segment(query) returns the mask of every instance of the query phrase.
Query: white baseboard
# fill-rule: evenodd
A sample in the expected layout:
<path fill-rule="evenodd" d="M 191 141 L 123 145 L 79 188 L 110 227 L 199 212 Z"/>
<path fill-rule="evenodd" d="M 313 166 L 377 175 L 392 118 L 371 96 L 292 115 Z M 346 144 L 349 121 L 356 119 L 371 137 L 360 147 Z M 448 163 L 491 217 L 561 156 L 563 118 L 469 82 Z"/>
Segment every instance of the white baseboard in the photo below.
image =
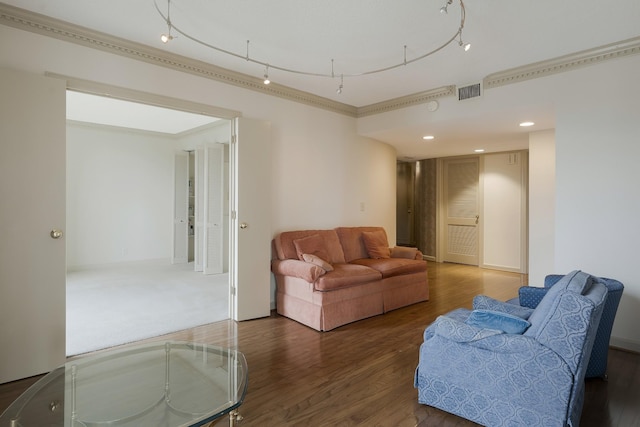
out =
<path fill-rule="evenodd" d="M 613 347 L 618 348 L 629 351 L 640 353 L 640 342 L 633 340 L 629 340 L 612 336 L 610 339 L 610 346 Z"/>
<path fill-rule="evenodd" d="M 76 265 L 71 265 L 67 266 L 66 270 L 67 272 L 80 271 L 94 270 L 99 269 L 114 269 L 133 266 L 163 265 L 171 264 L 171 258 L 161 258 L 159 259 L 151 259 L 132 261 L 127 261 L 111 263 L 98 264 Z"/>
<path fill-rule="evenodd" d="M 479 267 L 481 268 L 510 272 L 523 274 L 520 268 L 503 266 L 487 264 L 484 264 Z"/>

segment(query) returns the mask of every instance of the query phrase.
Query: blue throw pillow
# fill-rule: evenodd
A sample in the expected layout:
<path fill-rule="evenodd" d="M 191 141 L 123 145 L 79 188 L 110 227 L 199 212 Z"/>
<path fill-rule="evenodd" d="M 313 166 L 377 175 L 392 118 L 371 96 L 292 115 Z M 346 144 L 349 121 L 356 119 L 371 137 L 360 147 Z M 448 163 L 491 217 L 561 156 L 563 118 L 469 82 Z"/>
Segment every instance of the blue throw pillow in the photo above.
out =
<path fill-rule="evenodd" d="M 478 309 L 477 310 L 473 310 L 465 322 L 466 324 L 485 329 L 501 330 L 509 334 L 521 334 L 531 325 L 528 321 L 516 316 L 505 313 L 490 310 Z"/>

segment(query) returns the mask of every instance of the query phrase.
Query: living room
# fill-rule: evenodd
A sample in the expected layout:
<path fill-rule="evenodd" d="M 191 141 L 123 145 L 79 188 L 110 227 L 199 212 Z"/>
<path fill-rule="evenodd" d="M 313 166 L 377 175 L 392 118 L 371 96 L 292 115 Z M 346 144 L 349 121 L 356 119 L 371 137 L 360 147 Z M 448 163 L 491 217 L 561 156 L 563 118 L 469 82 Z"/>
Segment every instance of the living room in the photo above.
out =
<path fill-rule="evenodd" d="M 462 126 L 468 120 L 481 121 L 487 113 L 507 115 L 530 105 L 554 111 L 553 127 L 524 133 L 525 145 L 529 151 L 529 276 L 531 284 L 540 283 L 545 274 L 580 269 L 598 275 L 617 278 L 627 286 L 613 331 L 612 345 L 634 351 L 640 351 L 640 333 L 636 328 L 640 303 L 640 274 L 635 267 L 635 249 L 640 238 L 640 231 L 631 224 L 640 207 L 632 187 L 640 178 L 640 170 L 636 165 L 640 102 L 640 85 L 636 77 L 640 64 L 637 39 L 632 43 L 620 43 L 621 49 L 617 54 L 564 70 L 485 89 L 485 96 L 473 104 L 459 104 L 455 97 L 439 98 L 439 109 Z M 77 42 L 52 31 L 38 31 L 4 17 L 9 15 L 3 6 L 0 49 L 0 66 L 25 74 L 48 75 L 47 79 L 77 79 L 241 111 L 243 116 L 271 121 L 272 128 L 271 164 L 271 177 L 268 192 L 271 199 L 270 228 L 272 236 L 281 231 L 306 228 L 328 228 L 348 224 L 373 224 L 385 227 L 391 244 L 395 241 L 395 185 L 397 149 L 381 141 L 386 129 L 411 128 L 423 120 L 426 112 L 423 103 L 359 118 L 273 95 L 266 88 L 227 84 L 211 77 L 215 72 L 194 74 L 173 63 L 169 66 L 141 55 L 124 53 L 119 49 Z M 614 39 L 611 43 L 638 36 L 635 24 L 627 19 L 638 6 L 632 1 L 626 1 L 623 6 L 614 8 L 615 18 L 602 17 L 603 24 L 592 28 L 627 27 L 634 33 Z M 22 173 L 13 178 L 14 184 L 26 180 Z M 11 248 L 3 243 L 3 253 L 12 254 Z M 553 8 L 554 3 L 537 6 Z"/>

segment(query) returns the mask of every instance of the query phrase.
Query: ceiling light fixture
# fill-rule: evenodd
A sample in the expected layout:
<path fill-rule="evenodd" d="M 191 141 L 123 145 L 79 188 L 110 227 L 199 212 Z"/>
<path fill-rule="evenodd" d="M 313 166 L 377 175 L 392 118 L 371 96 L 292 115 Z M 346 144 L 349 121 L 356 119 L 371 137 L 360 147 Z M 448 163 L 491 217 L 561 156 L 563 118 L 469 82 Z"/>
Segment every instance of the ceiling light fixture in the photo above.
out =
<path fill-rule="evenodd" d="M 523 122 L 518 125 L 521 127 L 529 127 L 534 125 L 536 123 L 528 121 L 527 122 Z"/>
<path fill-rule="evenodd" d="M 440 9 L 440 13 L 445 14 L 449 13 L 448 12 L 448 7 L 452 2 L 452 0 L 448 0 L 446 4 L 442 7 Z"/>
<path fill-rule="evenodd" d="M 462 42 L 462 33 L 465 23 L 466 15 L 465 6 L 462 0 L 457 0 L 460 7 L 460 20 L 458 28 L 454 34 L 438 47 L 409 59 L 406 58 L 407 46 L 404 46 L 404 59 L 401 63 L 396 63 L 374 69 L 363 70 L 359 72 L 347 74 L 343 73 L 338 74 L 334 72 L 333 59 L 331 61 L 331 73 L 329 74 L 324 72 L 291 68 L 286 67 L 249 57 L 249 40 L 247 40 L 247 50 L 245 55 L 240 54 L 220 47 L 204 41 L 193 36 L 181 29 L 175 26 L 170 17 L 170 0 L 167 0 L 167 11 L 166 15 L 161 11 L 156 0 L 154 0 L 155 7 L 159 15 L 163 18 L 167 25 L 169 30 L 168 34 L 163 34 L 161 38 L 164 43 L 168 42 L 174 38 L 171 34 L 172 30 L 189 39 L 196 43 L 221 53 L 284 72 L 315 77 L 323 77 L 334 78 L 340 75 L 341 82 L 337 92 L 341 93 L 344 78 L 365 76 L 389 71 L 421 60 L 440 51 L 457 39 L 466 52 L 471 46 Z M 439 9 L 442 14 L 448 14 L 448 7 L 451 6 L 454 0 L 446 0 L 445 5 Z"/>
<path fill-rule="evenodd" d="M 425 140 L 433 140 L 435 137 L 431 135 L 425 135 L 427 136 L 423 136 L 422 139 Z"/>
<path fill-rule="evenodd" d="M 337 94 L 341 94 L 343 89 L 343 75 L 341 75 L 341 79 L 340 84 L 337 90 L 336 91 Z"/>
<path fill-rule="evenodd" d="M 475 149 L 474 152 L 479 153 L 481 153 L 485 151 L 484 149 Z"/>
<path fill-rule="evenodd" d="M 266 65 L 264 77 L 263 83 L 266 85 L 269 85 L 271 82 L 269 78 L 268 72 L 269 70 L 269 65 Z"/>
<path fill-rule="evenodd" d="M 165 19 L 168 27 L 168 31 L 166 34 L 162 34 L 161 37 L 161 42 L 166 43 L 172 40 L 173 40 L 173 35 L 172 37 L 171 32 L 172 26 L 170 16 L 170 0 L 167 0 L 167 16 Z"/>

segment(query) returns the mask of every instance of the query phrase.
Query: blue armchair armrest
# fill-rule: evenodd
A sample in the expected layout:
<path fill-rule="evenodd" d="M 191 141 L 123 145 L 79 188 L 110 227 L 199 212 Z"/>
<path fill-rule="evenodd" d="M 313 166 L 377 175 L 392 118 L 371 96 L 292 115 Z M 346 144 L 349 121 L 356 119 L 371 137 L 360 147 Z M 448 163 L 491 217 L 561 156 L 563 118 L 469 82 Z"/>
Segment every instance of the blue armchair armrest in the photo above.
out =
<path fill-rule="evenodd" d="M 548 292 L 548 288 L 544 288 L 528 286 L 519 288 L 519 302 L 520 306 L 525 307 L 532 309 L 535 309 L 546 294 Z"/>
<path fill-rule="evenodd" d="M 468 343 L 472 342 L 495 335 L 501 334 L 504 332 L 497 330 L 480 328 L 476 326 L 470 325 L 450 317 L 440 316 L 436 320 L 434 326 L 434 333 L 444 338 L 457 342 L 464 343 Z"/>

